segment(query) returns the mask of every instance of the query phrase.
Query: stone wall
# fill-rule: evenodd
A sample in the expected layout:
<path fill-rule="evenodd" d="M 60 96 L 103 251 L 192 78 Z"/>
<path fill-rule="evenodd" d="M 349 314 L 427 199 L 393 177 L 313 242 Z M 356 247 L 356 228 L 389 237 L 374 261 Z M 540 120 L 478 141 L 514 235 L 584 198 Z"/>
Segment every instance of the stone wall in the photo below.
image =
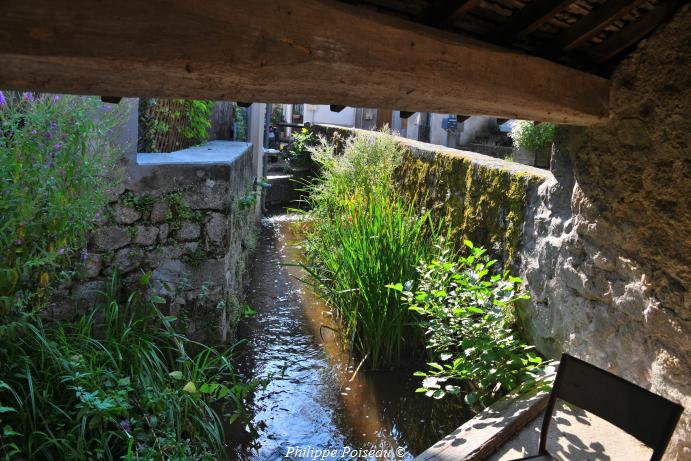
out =
<path fill-rule="evenodd" d="M 687 6 L 669 23 L 660 28 L 620 65 L 612 77 L 611 116 L 608 124 L 588 129 L 559 127 L 551 164 L 555 177 L 541 185 L 534 204 L 534 219 L 526 225 L 527 245 L 522 249 L 523 270 L 533 301 L 524 306 L 521 316 L 529 333 L 542 351 L 553 356 L 564 350 L 682 404 L 686 408 L 665 459 L 691 459 L 691 163 L 691 9 Z"/>
<path fill-rule="evenodd" d="M 166 299 L 171 312 L 179 318 L 182 326 L 193 338 L 212 342 L 231 340 L 246 280 L 248 259 L 256 244 L 256 208 L 251 197 L 254 187 L 254 173 L 251 144 L 215 141 L 204 146 L 172 154 L 138 154 L 137 159 L 129 158 L 124 166 L 123 180 L 111 194 L 110 204 L 101 214 L 100 222 L 89 242 L 87 259 L 78 282 L 72 287 L 71 298 L 84 308 L 95 301 L 117 269 L 124 287 L 135 287 L 144 273 L 151 273 L 151 288 Z"/>
<path fill-rule="evenodd" d="M 401 164 L 396 172 L 399 192 L 411 200 L 416 200 L 420 207 L 432 212 L 434 218 L 446 218 L 451 228 L 451 237 L 460 244 L 465 238 L 487 248 L 502 265 L 516 269 L 520 266 L 519 250 L 523 245 L 523 225 L 532 212 L 528 205 L 536 199 L 538 187 L 547 179 L 553 177 L 549 171 L 499 159 L 478 153 L 459 150 L 398 137 L 404 153 Z M 383 135 L 377 132 L 323 125 L 317 125 L 312 128 L 318 134 L 335 140 L 339 150 L 343 140 L 357 132 L 363 132 L 375 136 Z"/>

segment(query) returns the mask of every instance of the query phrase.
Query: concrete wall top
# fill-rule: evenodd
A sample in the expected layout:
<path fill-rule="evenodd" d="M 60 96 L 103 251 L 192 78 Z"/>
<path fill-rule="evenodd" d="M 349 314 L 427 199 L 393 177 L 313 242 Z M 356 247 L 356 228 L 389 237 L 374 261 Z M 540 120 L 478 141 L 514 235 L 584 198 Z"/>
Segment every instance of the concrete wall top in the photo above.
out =
<path fill-rule="evenodd" d="M 547 179 L 554 177 L 550 171 L 514 162 L 501 159 L 478 153 L 451 148 L 436 144 L 423 142 L 398 136 L 395 136 L 396 140 L 410 149 L 412 154 L 417 157 L 430 158 L 437 155 L 444 155 L 454 157 L 460 157 L 469 161 L 479 166 L 503 170 L 515 174 L 527 174 L 531 176 Z M 346 128 L 341 126 L 324 124 L 320 124 L 315 127 L 318 134 L 322 129 L 325 133 L 337 131 L 344 133 L 367 133 L 373 135 L 383 135 L 380 132 L 364 130 L 353 128 Z"/>
<path fill-rule="evenodd" d="M 247 142 L 227 141 L 214 140 L 204 144 L 177 151 L 170 153 L 137 153 L 137 164 L 141 166 L 164 165 L 187 165 L 232 164 L 246 152 L 252 148 L 252 144 Z"/>

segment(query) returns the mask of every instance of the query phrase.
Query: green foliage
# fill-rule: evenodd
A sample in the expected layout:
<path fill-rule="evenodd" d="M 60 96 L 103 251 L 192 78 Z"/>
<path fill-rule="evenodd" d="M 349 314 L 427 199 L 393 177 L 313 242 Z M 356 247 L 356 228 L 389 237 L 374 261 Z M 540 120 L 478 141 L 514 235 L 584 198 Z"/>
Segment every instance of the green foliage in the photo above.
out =
<path fill-rule="evenodd" d="M 292 141 L 289 146 L 286 158 L 293 166 L 303 166 L 311 164 L 310 148 L 315 144 L 315 137 L 313 133 L 306 128 L 301 128 L 303 130 L 294 132 L 292 136 Z"/>
<path fill-rule="evenodd" d="M 151 152 L 170 152 L 205 142 L 209 137 L 208 131 L 211 126 L 211 114 L 215 105 L 215 101 L 178 99 L 171 100 L 150 98 L 141 98 L 139 106 L 139 130 L 138 151 Z"/>
<path fill-rule="evenodd" d="M 400 148 L 392 137 L 374 135 L 359 135 L 346 142 L 343 156 L 333 156 L 334 146 L 323 140 L 313 150 L 313 157 L 323 167 L 323 176 L 310 186 L 313 222 L 308 231 L 308 254 L 313 264 L 306 267 L 312 282 L 341 318 L 344 339 L 349 341 L 352 352 L 365 359 L 374 367 L 389 366 L 399 362 L 402 357 L 420 348 L 423 339 L 419 328 L 414 325 L 415 314 L 406 307 L 395 293 L 384 286 L 392 280 L 417 280 L 415 266 L 420 260 L 430 256 L 431 242 L 441 231 L 442 224 L 434 225 L 428 213 L 418 214 L 414 201 L 406 203 L 395 195 L 391 178 L 400 154 Z"/>
<path fill-rule="evenodd" d="M 424 377 L 420 391 L 431 397 L 442 398 L 447 395 L 464 395 L 466 403 L 473 405 L 487 404 L 518 386 L 523 390 L 535 385 L 539 372 L 545 363 L 532 351 L 533 347 L 525 344 L 511 327 L 513 302 L 522 298 L 519 292 L 521 279 L 510 275 L 507 271 L 492 275 L 491 268 L 497 263 L 485 254 L 486 250 L 464 241 L 469 255 L 455 257 L 445 245 L 438 245 L 438 254 L 428 263 L 421 263 L 417 269 L 420 275 L 418 284 L 404 288 L 400 283 L 389 287 L 402 293 L 402 298 L 409 309 L 421 316 L 429 351 L 432 357 L 427 371 L 415 373 Z"/>
<path fill-rule="evenodd" d="M 247 110 L 235 104 L 234 112 L 235 126 L 235 131 L 234 136 L 235 140 L 240 141 L 247 141 L 248 134 L 247 131 Z"/>
<path fill-rule="evenodd" d="M 30 93 L 4 95 L 0 92 L 0 197 L 0 247 L 0 314 L 23 309 L 40 310 L 46 303 L 53 288 L 72 275 L 68 268 L 82 256 L 86 235 L 100 217 L 100 211 L 106 203 L 108 183 L 114 172 L 114 161 L 121 153 L 121 147 L 109 133 L 123 118 L 122 110 L 117 106 L 104 105 L 97 98 L 47 95 L 35 96 Z"/>
<path fill-rule="evenodd" d="M 208 131 L 211 126 L 211 115 L 215 102 L 208 100 L 181 100 L 184 104 L 185 123 L 181 128 L 182 133 L 185 138 L 195 144 L 198 144 L 207 141 L 209 137 Z"/>
<path fill-rule="evenodd" d="M 273 104 L 272 106 L 270 123 L 274 125 L 275 125 L 279 124 L 284 122 L 283 105 L 281 104 Z"/>
<path fill-rule="evenodd" d="M 555 126 L 553 123 L 545 123 L 535 124 L 535 122 L 522 120 L 518 120 L 513 123 L 510 134 L 513 141 L 514 146 L 519 149 L 534 150 L 539 150 L 549 146 L 553 142 Z"/>
<path fill-rule="evenodd" d="M 131 294 L 124 303 L 117 300 L 114 282 L 108 302 L 93 308 L 73 325 L 44 324 L 39 317 L 26 317 L 16 323 L 13 336 L 0 334 L 0 427 L 4 428 L 0 438 L 0 454 L 5 459 L 12 458 L 44 460 L 123 459 L 159 460 L 210 460 L 224 457 L 222 419 L 230 422 L 244 418 L 243 401 L 259 383 L 243 381 L 229 361 L 230 351 L 221 351 L 194 343 L 174 331 L 171 325 L 176 318 L 163 315 L 155 306 L 163 300 L 157 297 L 147 300 L 144 295 L 150 275 L 142 276 L 142 290 Z"/>

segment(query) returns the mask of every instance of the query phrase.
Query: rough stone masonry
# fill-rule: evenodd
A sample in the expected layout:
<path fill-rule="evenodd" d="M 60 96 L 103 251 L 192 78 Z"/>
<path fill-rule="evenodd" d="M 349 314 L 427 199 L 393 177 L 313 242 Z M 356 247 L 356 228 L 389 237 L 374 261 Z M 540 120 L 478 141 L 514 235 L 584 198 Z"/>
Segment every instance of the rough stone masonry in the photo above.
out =
<path fill-rule="evenodd" d="M 130 160 L 126 167 L 126 177 L 111 194 L 111 200 L 89 242 L 87 259 L 82 269 L 80 280 L 72 287 L 70 298 L 86 309 L 97 300 L 116 270 L 124 287 L 135 287 L 144 273 L 151 273 L 151 288 L 154 293 L 165 298 L 172 314 L 176 315 L 187 333 L 195 339 L 212 342 L 231 340 L 247 280 L 246 266 L 257 239 L 257 214 L 251 198 L 256 188 L 251 145 L 214 140 L 214 162 L 203 162 L 207 147 L 187 158 L 184 150 L 174 154 L 143 154 L 158 158 L 155 164 L 136 165 Z"/>
<path fill-rule="evenodd" d="M 553 177 L 540 185 L 527 214 L 520 267 L 533 300 L 522 309 L 522 322 L 540 350 L 553 356 L 564 350 L 682 404 L 686 408 L 664 459 L 691 460 L 691 145 L 691 8 L 686 7 L 668 24 L 660 29 L 621 64 L 612 77 L 611 118 L 607 124 L 589 128 L 558 128 L 552 160 Z"/>

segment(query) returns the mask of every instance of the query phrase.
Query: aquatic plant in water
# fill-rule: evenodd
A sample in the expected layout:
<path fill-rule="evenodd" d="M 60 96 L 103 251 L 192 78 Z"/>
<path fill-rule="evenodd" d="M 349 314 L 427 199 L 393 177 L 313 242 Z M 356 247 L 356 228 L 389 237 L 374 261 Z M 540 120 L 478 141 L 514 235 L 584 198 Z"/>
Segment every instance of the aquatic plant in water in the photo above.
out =
<path fill-rule="evenodd" d="M 306 266 L 312 283 L 338 314 L 343 325 L 343 338 L 349 342 L 352 352 L 373 367 L 390 366 L 422 347 L 422 335 L 414 320 L 416 314 L 407 309 L 396 294 L 384 286 L 392 280 L 417 280 L 416 266 L 421 259 L 431 257 L 432 241 L 442 232 L 443 222 L 434 223 L 428 213 L 418 211 L 414 201 L 406 202 L 395 193 L 392 176 L 401 154 L 401 148 L 392 137 L 373 134 L 360 134 L 346 141 L 342 155 L 334 155 L 334 145 L 322 139 L 313 152 L 313 158 L 322 166 L 323 176 L 309 187 L 312 222 L 307 234 L 308 255 L 312 263 Z"/>
<path fill-rule="evenodd" d="M 545 364 L 540 356 L 520 338 L 512 327 L 514 302 L 525 297 L 520 292 L 521 279 L 510 275 L 508 271 L 491 273 L 497 261 L 489 258 L 485 250 L 465 240 L 466 256 L 456 256 L 444 242 L 437 244 L 437 255 L 418 266 L 419 283 L 405 288 L 400 282 L 388 287 L 399 292 L 410 310 L 420 315 L 420 325 L 425 329 L 426 345 L 431 357 L 427 371 L 415 373 L 423 378 L 422 386 L 417 390 L 435 398 L 442 398 L 448 395 L 462 396 L 469 405 L 488 404 L 517 387 L 521 390 L 540 385 L 539 376 Z"/>

